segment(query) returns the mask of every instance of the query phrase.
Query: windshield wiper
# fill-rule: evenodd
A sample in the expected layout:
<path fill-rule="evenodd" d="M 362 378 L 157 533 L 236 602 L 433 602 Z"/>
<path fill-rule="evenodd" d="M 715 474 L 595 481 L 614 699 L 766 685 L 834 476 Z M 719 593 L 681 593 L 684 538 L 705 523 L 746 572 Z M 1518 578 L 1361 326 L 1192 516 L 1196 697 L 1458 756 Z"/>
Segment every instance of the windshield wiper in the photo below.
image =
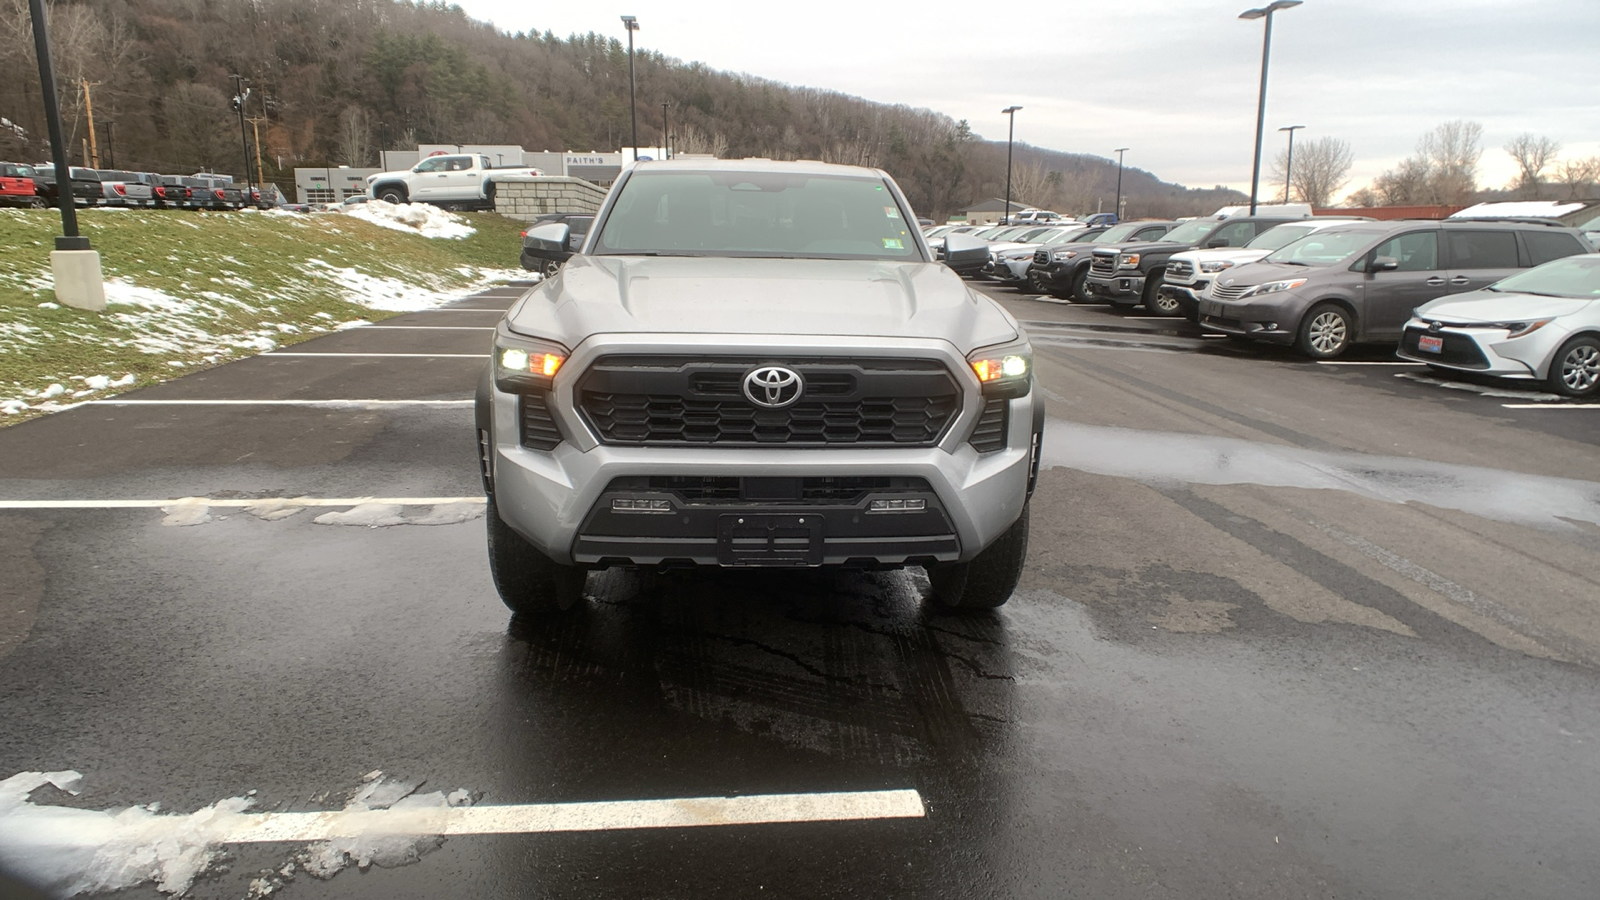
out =
<path fill-rule="evenodd" d="M 1285 260 L 1278 263 L 1284 265 L 1290 265 L 1306 267 L 1310 267 L 1312 265 L 1306 262 L 1294 260 Z"/>

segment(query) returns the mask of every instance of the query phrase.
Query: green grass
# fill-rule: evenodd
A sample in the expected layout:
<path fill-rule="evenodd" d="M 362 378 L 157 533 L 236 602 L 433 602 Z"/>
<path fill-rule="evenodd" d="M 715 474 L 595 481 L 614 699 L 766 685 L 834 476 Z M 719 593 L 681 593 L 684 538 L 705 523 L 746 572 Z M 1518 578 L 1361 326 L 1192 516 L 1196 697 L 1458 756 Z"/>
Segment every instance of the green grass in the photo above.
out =
<path fill-rule="evenodd" d="M 69 402 L 85 376 L 133 374 L 139 386 L 325 333 L 344 321 L 381 319 L 396 315 L 356 302 L 340 270 L 355 270 L 380 294 L 399 290 L 460 291 L 516 267 L 521 223 L 490 213 L 460 213 L 476 231 L 464 239 L 423 238 L 339 214 L 297 215 L 171 211 L 87 211 L 79 213 L 80 228 L 100 254 L 111 303 L 103 313 L 52 307 L 49 254 L 61 223 L 56 211 L 0 210 L 0 401 L 21 400 L 37 407 L 43 400 L 28 394 L 58 382 L 68 390 L 57 402 Z M 0 416 L 0 425 L 18 422 L 39 412 L 31 409 Z"/>

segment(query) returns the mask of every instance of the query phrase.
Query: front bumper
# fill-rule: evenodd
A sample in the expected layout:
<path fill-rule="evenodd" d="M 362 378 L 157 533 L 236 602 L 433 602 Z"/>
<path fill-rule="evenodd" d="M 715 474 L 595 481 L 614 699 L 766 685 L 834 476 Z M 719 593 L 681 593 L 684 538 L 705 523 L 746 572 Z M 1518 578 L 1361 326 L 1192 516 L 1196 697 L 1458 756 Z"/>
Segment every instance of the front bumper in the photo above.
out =
<path fill-rule="evenodd" d="M 1300 314 L 1277 304 L 1220 301 L 1212 299 L 1200 298 L 1196 306 L 1197 321 L 1202 330 L 1282 344 L 1292 344 L 1296 337 Z"/>
<path fill-rule="evenodd" d="M 1396 355 L 1404 359 L 1449 369 L 1515 379 L 1543 379 L 1556 351 L 1572 333 L 1555 322 L 1520 338 L 1508 338 L 1506 329 L 1460 324 L 1431 329 L 1428 322 L 1413 318 L 1405 327 Z M 1430 350 L 1422 350 L 1423 338 L 1433 338 L 1439 342 Z"/>
<path fill-rule="evenodd" d="M 1134 303 L 1141 299 L 1145 284 L 1145 278 L 1142 274 L 1135 272 L 1124 273 L 1120 272 L 1111 276 L 1097 275 L 1091 272 L 1086 281 L 1085 291 L 1093 298 L 1113 303 Z"/>
<path fill-rule="evenodd" d="M 714 353 L 728 348 L 712 337 L 696 335 L 602 335 L 581 343 L 555 379 L 548 404 L 564 438 L 550 452 L 522 447 L 519 396 L 497 390 L 487 379 L 479 386 L 479 428 L 489 432 L 486 461 L 499 513 L 513 529 L 556 562 L 592 565 L 906 565 L 970 560 L 1013 525 L 1026 503 L 1034 464 L 1037 391 L 1009 402 L 1006 448 L 982 454 L 968 443 L 981 411 L 980 390 L 963 357 L 944 341 L 904 341 L 891 350 L 869 340 L 739 336 L 740 354 L 861 354 L 942 357 L 953 372 L 965 372 L 962 411 L 935 447 L 727 447 L 625 446 L 601 444 L 574 409 L 573 386 L 594 359 L 607 353 Z M 836 502 L 797 502 L 791 494 L 772 501 L 753 499 L 748 488 L 720 501 L 693 502 L 669 489 L 639 491 L 649 479 L 739 479 L 745 486 L 787 479 L 847 479 L 868 477 L 919 481 L 916 486 L 871 491 Z M 754 540 L 752 533 L 725 535 L 723 529 L 756 529 L 785 544 L 795 557 L 768 556 L 754 563 L 728 558 L 729 549 Z M 671 512 L 614 511 L 613 500 L 668 500 Z M 924 500 L 923 509 L 872 513 L 872 500 Z"/>

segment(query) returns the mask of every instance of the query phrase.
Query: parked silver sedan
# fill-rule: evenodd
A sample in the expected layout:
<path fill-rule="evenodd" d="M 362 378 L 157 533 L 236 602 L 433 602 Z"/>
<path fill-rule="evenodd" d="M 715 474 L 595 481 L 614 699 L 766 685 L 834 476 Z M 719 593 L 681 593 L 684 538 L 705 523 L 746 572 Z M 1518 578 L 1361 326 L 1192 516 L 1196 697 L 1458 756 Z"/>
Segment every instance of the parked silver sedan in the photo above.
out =
<path fill-rule="evenodd" d="M 1406 326 L 1398 355 L 1436 368 L 1474 372 L 1510 378 L 1542 381 L 1547 390 L 1570 397 L 1593 397 L 1600 393 L 1600 253 L 1562 258 L 1505 278 L 1478 291 L 1440 298 L 1420 306 Z"/>

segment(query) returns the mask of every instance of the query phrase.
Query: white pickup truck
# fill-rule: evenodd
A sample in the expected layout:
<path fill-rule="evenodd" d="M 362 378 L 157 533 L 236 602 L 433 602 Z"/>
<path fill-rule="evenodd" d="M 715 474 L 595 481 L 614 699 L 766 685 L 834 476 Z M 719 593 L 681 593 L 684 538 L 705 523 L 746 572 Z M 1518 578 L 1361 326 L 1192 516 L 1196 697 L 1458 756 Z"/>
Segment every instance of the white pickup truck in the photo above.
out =
<path fill-rule="evenodd" d="M 523 166 L 493 167 L 487 157 L 479 154 L 445 154 L 425 158 L 409 170 L 378 173 L 367 177 L 369 197 L 399 204 L 417 202 L 451 206 L 493 207 L 495 192 L 494 178 L 498 176 L 537 176 L 543 174 L 539 169 Z"/>

